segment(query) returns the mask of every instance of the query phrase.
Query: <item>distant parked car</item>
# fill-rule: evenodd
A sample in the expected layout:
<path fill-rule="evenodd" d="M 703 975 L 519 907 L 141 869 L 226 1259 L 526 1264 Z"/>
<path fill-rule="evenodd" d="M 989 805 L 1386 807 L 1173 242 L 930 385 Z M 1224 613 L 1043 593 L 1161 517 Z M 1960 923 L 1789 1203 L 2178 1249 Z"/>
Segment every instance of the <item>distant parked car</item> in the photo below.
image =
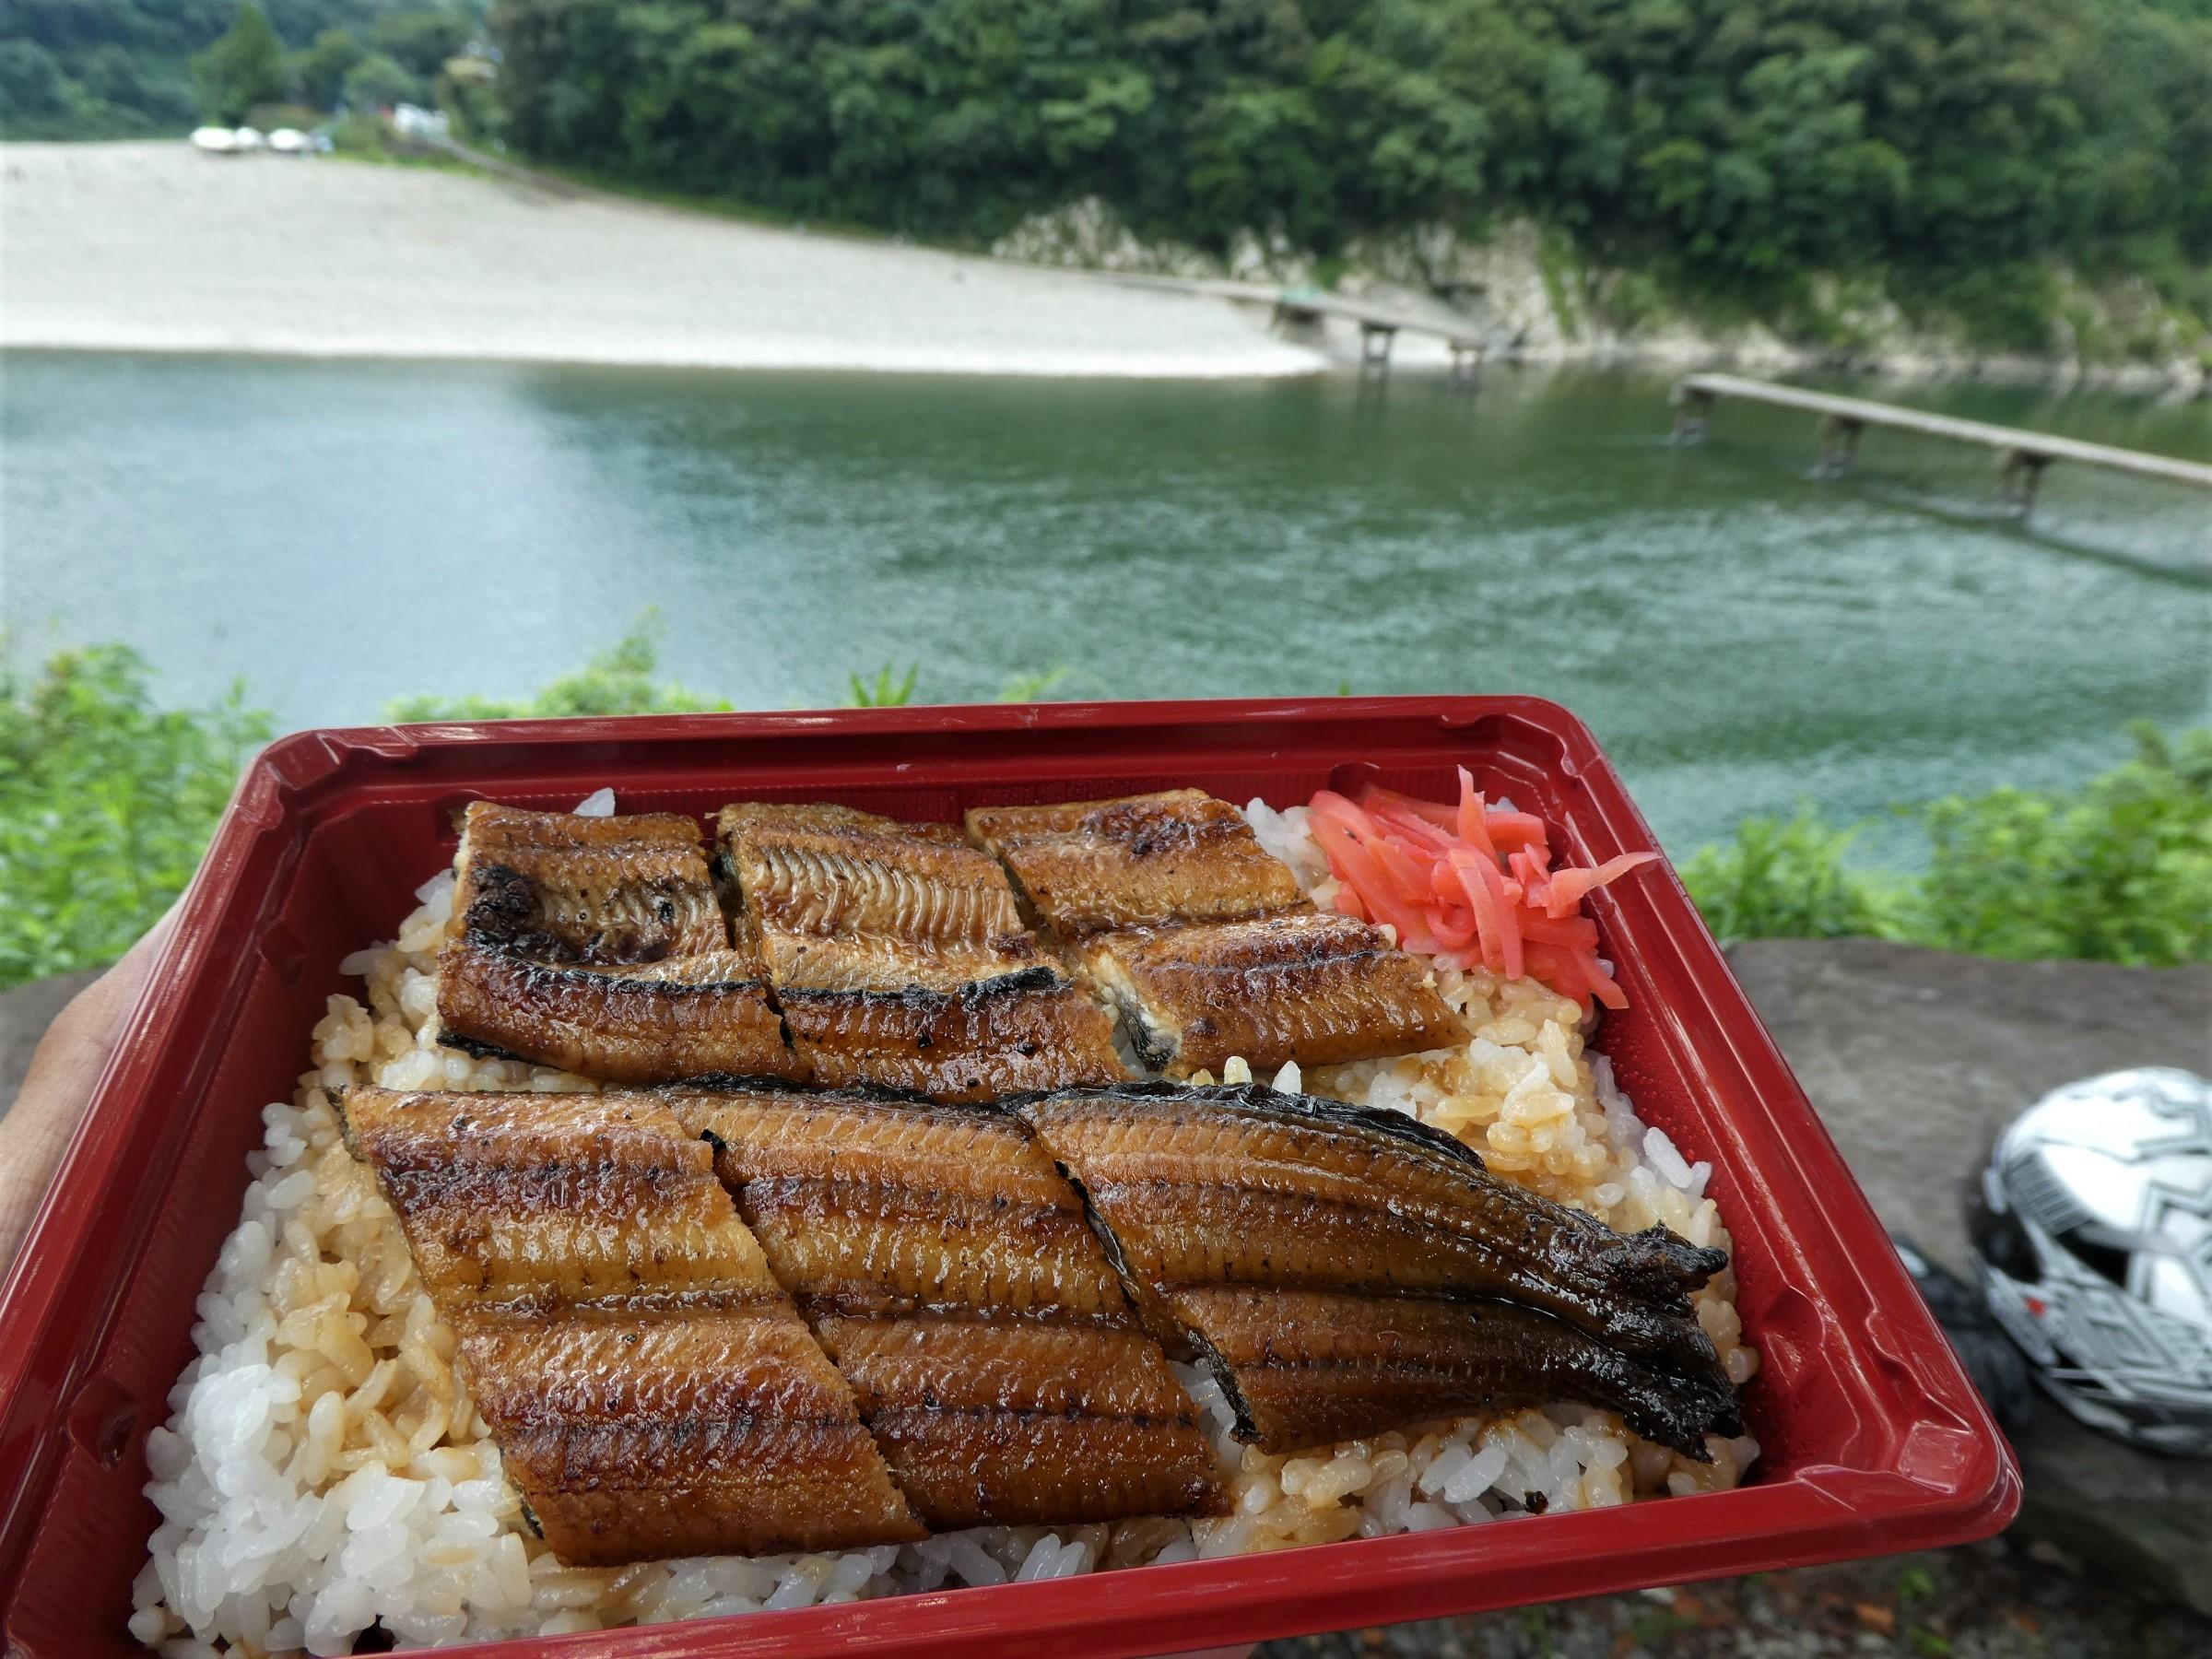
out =
<path fill-rule="evenodd" d="M 272 153 L 291 156 L 311 154 L 314 147 L 309 135 L 297 128 L 280 127 L 271 131 L 267 136 L 267 147 Z"/>
<path fill-rule="evenodd" d="M 234 155 L 240 151 L 235 132 L 231 129 L 215 126 L 201 126 L 190 135 L 190 143 L 201 152 L 213 155 Z"/>
<path fill-rule="evenodd" d="M 232 131 L 236 150 L 244 153 L 259 151 L 266 147 L 266 139 L 259 130 L 250 126 L 241 126 Z"/>

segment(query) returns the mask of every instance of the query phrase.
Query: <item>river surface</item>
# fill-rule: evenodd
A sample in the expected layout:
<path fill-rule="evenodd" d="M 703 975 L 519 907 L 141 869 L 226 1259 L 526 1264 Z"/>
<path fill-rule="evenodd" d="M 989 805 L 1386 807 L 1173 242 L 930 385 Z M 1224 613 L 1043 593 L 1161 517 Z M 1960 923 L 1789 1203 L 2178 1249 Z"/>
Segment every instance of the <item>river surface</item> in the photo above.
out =
<path fill-rule="evenodd" d="M 1958 789 L 2074 784 L 2125 752 L 2124 722 L 2204 723 L 2212 651 L 2212 497 L 2058 465 L 2028 527 L 1997 517 L 1986 453 L 1875 431 L 1848 481 L 1811 481 L 1811 419 L 1724 404 L 1708 445 L 1670 447 L 1665 381 L 1629 373 L 1491 371 L 1471 393 L 1435 377 L 1142 383 L 12 353 L 0 381 L 0 606 L 18 664 L 66 641 L 126 640 L 156 663 L 166 701 L 206 701 L 237 676 L 284 726 L 370 721 L 404 693 L 524 695 L 659 607 L 665 674 L 745 707 L 818 705 L 841 696 L 847 672 L 916 662 L 924 700 L 989 700 L 1017 676 L 1065 668 L 1055 696 L 1518 690 L 1558 698 L 1593 724 L 1666 841 L 1678 851 L 1806 799 L 1849 818 Z M 2212 459 L 2212 406 L 1963 386 L 1868 394 L 2154 451 Z"/>

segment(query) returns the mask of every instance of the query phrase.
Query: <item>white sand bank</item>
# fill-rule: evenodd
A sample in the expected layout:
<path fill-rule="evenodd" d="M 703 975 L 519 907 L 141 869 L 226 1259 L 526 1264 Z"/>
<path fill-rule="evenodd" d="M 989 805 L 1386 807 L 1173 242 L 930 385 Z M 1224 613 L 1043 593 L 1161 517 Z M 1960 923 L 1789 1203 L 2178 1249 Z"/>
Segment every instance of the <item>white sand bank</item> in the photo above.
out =
<path fill-rule="evenodd" d="M 174 143 L 0 146 L 0 346 L 544 360 L 715 367 L 1152 377 L 1228 377 L 1309 372 L 1326 359 L 1268 335 L 1263 316 L 1223 301 L 1142 291 L 1089 278 L 922 250 L 789 231 L 603 199 L 571 199 L 460 173 L 268 157 L 210 158 Z"/>

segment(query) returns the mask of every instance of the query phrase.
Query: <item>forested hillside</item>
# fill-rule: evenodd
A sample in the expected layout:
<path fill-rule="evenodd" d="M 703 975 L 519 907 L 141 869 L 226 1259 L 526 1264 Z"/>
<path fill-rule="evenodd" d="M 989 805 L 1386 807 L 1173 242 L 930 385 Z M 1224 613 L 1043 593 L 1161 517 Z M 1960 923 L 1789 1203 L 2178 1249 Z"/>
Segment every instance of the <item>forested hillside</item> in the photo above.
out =
<path fill-rule="evenodd" d="M 235 0 L 0 0 L 0 134 L 11 137 L 124 137 L 183 132 L 204 116 L 231 116 L 207 105 L 223 102 L 229 88 L 210 88 L 205 72 L 195 83 L 191 60 L 228 34 L 241 28 L 249 54 L 267 24 L 269 65 L 253 89 L 268 102 L 295 102 L 325 110 L 345 95 L 344 77 L 370 63 L 356 87 L 366 91 L 428 96 L 437 64 L 474 32 L 482 6 L 455 0 L 263 0 L 250 7 Z"/>
<path fill-rule="evenodd" d="M 1277 230 L 1323 254 L 1355 234 L 1435 220 L 1475 230 L 1500 208 L 1532 213 L 1596 251 L 1754 296 L 1801 270 L 1880 268 L 1890 278 L 2001 310 L 2039 256 L 2061 255 L 2093 272 L 2132 268 L 2206 310 L 2192 286 L 2212 249 L 2212 27 L 2199 0 L 499 0 L 508 138 L 530 155 L 657 186 L 738 198 L 773 210 L 943 237 L 988 241 L 1027 214 L 1096 194 L 1142 235 L 1219 247 L 1237 229 Z"/>
<path fill-rule="evenodd" d="M 1436 226 L 1473 238 L 1504 216 L 1535 218 L 1589 259 L 1635 270 L 1641 294 L 1674 293 L 1772 317 L 1802 300 L 1808 273 L 1869 277 L 1878 293 L 1967 320 L 1979 342 L 2042 350 L 2065 304 L 2060 264 L 2091 282 L 2145 277 L 2167 307 L 2156 351 L 2204 335 L 2212 296 L 2212 0 L 495 0 L 487 29 L 504 57 L 497 85 L 471 96 L 466 121 L 529 158 L 653 190 L 712 196 L 791 216 L 986 245 L 1028 217 L 1095 197 L 1140 238 L 1218 250 L 1250 231 L 1324 260 L 1353 241 Z M 0 0 L 0 129 L 14 136 L 132 135 L 280 104 L 372 106 L 430 95 L 441 60 L 486 25 L 473 0 Z"/>

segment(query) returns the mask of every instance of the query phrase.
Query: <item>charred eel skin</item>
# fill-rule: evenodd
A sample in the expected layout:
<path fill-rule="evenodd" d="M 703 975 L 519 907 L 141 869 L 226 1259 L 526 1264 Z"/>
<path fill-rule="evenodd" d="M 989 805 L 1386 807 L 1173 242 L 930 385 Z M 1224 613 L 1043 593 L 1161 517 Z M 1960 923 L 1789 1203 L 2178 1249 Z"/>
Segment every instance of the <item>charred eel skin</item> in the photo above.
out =
<path fill-rule="evenodd" d="M 1474 1149 L 1408 1117 L 1248 1086 L 1191 1088 L 1138 1084 L 1039 1096 L 1014 1107 L 1081 1194 L 1136 1304 L 1163 1340 L 1206 1358 L 1239 1410 L 1242 1436 L 1271 1452 L 1313 1444 L 1466 1409 L 1509 1407 L 1579 1396 L 1618 1411 L 1636 1432 L 1701 1459 L 1705 1433 L 1737 1431 L 1736 1395 L 1691 1308 L 1690 1294 L 1727 1265 L 1724 1252 L 1693 1247 L 1660 1228 L 1631 1236 L 1488 1174 Z"/>
<path fill-rule="evenodd" d="M 652 1083 L 717 1070 L 806 1075 L 773 1006 L 758 947 L 731 936 L 693 821 L 660 813 L 600 818 L 525 810 L 478 801 L 464 811 L 456 862 L 455 925 L 440 954 L 438 1008 L 441 1042 L 478 1055 L 520 1057 L 617 1083 Z"/>

